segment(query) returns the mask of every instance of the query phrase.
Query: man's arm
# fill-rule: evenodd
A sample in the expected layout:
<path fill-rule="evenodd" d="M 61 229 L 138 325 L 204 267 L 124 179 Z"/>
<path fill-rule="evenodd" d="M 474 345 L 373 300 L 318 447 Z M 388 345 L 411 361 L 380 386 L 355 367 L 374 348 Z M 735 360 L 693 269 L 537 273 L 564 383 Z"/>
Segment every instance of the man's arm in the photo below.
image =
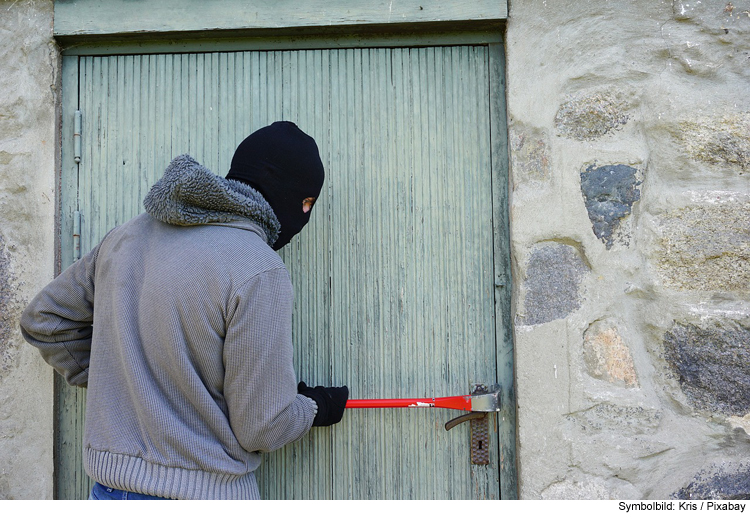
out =
<path fill-rule="evenodd" d="M 68 268 L 48 285 L 34 298 L 23 312 L 20 323 L 22 334 L 29 343 L 39 349 L 45 361 L 55 368 L 65 379 L 71 385 L 86 387 L 88 380 L 88 370 L 91 344 L 94 302 L 94 279 L 95 265 L 99 245 L 94 250 Z"/>
<path fill-rule="evenodd" d="M 267 271 L 256 276 L 238 290 L 233 300 L 224 344 L 225 383 L 224 392 L 228 407 L 230 424 L 243 448 L 250 452 L 259 451 L 272 451 L 298 439 L 310 429 L 315 415 L 315 404 L 308 398 L 298 394 L 296 377 L 293 366 L 292 329 L 292 316 L 293 294 L 291 282 L 285 269 L 281 268 Z"/>

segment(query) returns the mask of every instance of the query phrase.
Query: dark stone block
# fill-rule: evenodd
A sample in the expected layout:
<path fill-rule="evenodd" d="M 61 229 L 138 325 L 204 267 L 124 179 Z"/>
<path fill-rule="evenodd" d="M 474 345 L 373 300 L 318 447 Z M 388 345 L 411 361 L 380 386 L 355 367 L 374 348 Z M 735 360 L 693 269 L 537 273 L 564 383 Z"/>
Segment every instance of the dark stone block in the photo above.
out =
<path fill-rule="evenodd" d="M 750 466 L 741 464 L 732 469 L 715 467 L 698 474 L 692 482 L 674 494 L 674 499 L 685 500 L 750 500 Z"/>
<path fill-rule="evenodd" d="M 622 219 L 631 213 L 633 204 L 640 199 L 639 182 L 636 177 L 637 169 L 626 165 L 621 164 L 598 167 L 591 165 L 581 173 L 581 187 L 589 217 L 593 225 L 593 230 L 597 237 L 605 242 L 607 249 L 612 247 L 616 230 L 619 226 Z"/>
<path fill-rule="evenodd" d="M 711 327 L 699 327 L 694 325 L 677 323 L 664 337 L 665 359 L 677 377 L 682 390 L 692 405 L 699 409 L 729 415 L 743 416 L 750 412 L 750 328 L 737 324 L 727 322 L 721 326 L 718 322 Z"/>

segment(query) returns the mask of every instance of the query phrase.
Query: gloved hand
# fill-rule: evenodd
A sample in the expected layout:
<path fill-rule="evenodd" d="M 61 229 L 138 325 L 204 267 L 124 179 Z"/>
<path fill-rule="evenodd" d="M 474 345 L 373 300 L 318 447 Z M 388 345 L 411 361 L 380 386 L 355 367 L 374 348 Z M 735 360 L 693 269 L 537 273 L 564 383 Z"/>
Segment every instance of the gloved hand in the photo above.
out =
<path fill-rule="evenodd" d="M 329 426 L 338 423 L 342 419 L 349 393 L 348 387 L 326 387 L 318 386 L 314 387 L 309 387 L 303 382 L 298 383 L 298 393 L 315 401 L 317 405 L 318 409 L 312 425 L 315 426 Z"/>

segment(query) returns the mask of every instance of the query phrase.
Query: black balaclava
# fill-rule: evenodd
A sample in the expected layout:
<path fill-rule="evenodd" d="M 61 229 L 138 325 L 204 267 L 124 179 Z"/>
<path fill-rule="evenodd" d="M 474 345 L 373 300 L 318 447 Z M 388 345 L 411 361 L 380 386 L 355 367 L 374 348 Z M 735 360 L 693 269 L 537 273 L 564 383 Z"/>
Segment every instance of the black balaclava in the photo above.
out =
<path fill-rule="evenodd" d="M 272 247 L 275 251 L 287 244 L 308 222 L 312 205 L 319 195 L 324 181 L 324 169 L 315 140 L 303 132 L 293 122 L 276 122 L 253 133 L 240 143 L 235 152 L 227 178 L 246 183 L 261 193 L 271 206 L 281 225 L 281 231 L 278 239 Z"/>

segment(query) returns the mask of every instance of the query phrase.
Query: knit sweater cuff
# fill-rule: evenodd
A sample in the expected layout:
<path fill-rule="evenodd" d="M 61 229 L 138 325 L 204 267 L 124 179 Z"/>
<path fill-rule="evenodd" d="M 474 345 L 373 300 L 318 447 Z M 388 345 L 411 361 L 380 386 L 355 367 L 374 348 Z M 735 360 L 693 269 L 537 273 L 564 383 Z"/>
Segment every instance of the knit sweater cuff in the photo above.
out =
<path fill-rule="evenodd" d="M 318 409 L 317 402 L 311 398 L 305 396 L 305 398 L 309 400 L 312 403 L 314 411 L 314 415 L 317 415 Z"/>

